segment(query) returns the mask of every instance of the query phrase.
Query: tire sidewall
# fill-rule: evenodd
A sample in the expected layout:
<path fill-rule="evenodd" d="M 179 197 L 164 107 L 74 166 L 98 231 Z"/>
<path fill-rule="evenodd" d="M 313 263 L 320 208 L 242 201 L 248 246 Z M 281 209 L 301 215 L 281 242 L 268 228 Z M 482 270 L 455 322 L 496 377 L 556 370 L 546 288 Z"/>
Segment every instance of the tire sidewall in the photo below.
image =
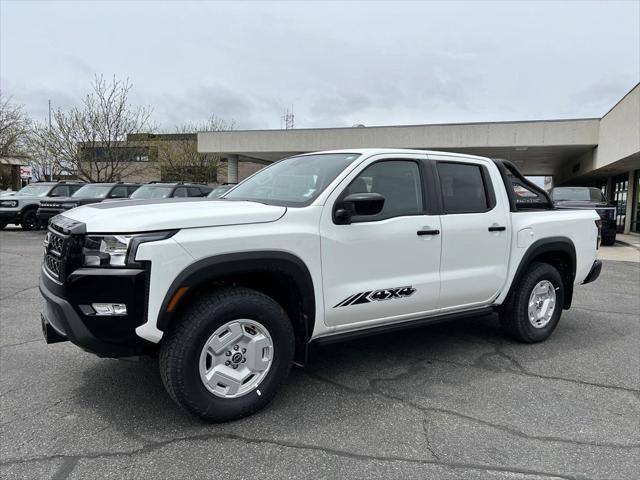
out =
<path fill-rule="evenodd" d="M 21 221 L 21 226 L 23 230 L 30 231 L 37 230 L 39 227 L 39 223 L 37 218 L 35 209 L 28 209 L 23 215 Z M 34 224 L 30 226 L 26 219 L 33 215 Z"/>
<path fill-rule="evenodd" d="M 562 312 L 562 307 L 564 303 L 564 287 L 561 276 L 555 268 L 547 264 L 535 264 L 526 278 L 522 288 L 518 296 L 517 314 L 521 331 L 528 340 L 528 341 L 535 342 L 543 341 L 550 336 L 557 326 Z M 555 289 L 556 297 L 555 309 L 551 319 L 543 328 L 537 328 L 532 325 L 528 317 L 528 305 L 529 299 L 534 287 L 543 280 L 551 282 Z"/>
<path fill-rule="evenodd" d="M 183 388 L 188 394 L 191 410 L 206 418 L 222 421 L 247 415 L 262 408 L 274 397 L 281 383 L 288 374 L 293 354 L 293 333 L 288 319 L 281 307 L 268 299 L 256 297 L 252 302 L 225 301 L 214 307 L 213 311 L 208 311 L 205 317 L 197 320 L 190 332 L 190 338 L 184 349 L 180 353 L 182 369 L 179 373 L 182 377 Z M 274 346 L 273 359 L 268 372 L 257 387 L 240 397 L 227 399 L 217 396 L 207 389 L 200 376 L 199 365 L 202 351 L 207 341 L 218 328 L 228 322 L 239 319 L 250 319 L 260 324 L 270 335 Z M 198 315 L 197 310 L 190 315 Z"/>

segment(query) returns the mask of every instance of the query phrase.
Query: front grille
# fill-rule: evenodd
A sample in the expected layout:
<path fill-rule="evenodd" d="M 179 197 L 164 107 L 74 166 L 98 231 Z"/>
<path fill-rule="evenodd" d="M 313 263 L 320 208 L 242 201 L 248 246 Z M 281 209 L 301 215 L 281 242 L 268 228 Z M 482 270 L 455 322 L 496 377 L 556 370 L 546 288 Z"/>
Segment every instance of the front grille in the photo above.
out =
<path fill-rule="evenodd" d="M 66 239 L 68 238 L 52 230 L 54 229 L 49 229 L 44 245 L 45 250 L 44 261 L 44 265 L 50 275 L 59 280 L 63 280 L 64 265 L 66 250 Z"/>
<path fill-rule="evenodd" d="M 58 279 L 60 278 L 61 268 L 61 260 L 60 260 L 49 254 L 46 254 L 44 260 L 45 266 L 51 275 Z"/>

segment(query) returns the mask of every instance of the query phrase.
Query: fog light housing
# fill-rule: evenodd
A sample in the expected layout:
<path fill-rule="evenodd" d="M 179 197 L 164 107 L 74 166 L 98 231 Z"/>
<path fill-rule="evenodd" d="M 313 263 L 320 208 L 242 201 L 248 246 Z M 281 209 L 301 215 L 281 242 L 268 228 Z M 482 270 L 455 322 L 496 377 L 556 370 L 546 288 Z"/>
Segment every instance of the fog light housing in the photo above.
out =
<path fill-rule="evenodd" d="M 127 308 L 125 304 L 117 303 L 92 303 L 91 305 L 94 310 L 96 315 L 101 316 L 120 316 L 127 315 Z"/>

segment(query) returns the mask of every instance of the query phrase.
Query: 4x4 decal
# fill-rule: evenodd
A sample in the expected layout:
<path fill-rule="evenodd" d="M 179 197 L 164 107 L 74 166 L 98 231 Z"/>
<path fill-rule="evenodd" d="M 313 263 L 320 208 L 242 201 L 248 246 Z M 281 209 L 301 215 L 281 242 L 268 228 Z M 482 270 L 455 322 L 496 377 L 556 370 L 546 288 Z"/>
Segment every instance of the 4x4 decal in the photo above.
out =
<path fill-rule="evenodd" d="M 400 287 L 384 289 L 374 291 L 360 292 L 348 297 L 333 307 L 334 308 L 367 303 L 374 301 L 380 301 L 401 298 L 412 296 L 411 295 L 417 290 L 411 286 L 403 286 L 405 287 Z"/>

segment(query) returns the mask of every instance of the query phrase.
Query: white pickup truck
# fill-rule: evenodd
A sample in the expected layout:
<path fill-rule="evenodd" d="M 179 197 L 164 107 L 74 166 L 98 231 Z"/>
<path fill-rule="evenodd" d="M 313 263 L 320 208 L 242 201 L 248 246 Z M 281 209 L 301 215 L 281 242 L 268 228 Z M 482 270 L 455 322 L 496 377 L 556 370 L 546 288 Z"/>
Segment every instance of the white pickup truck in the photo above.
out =
<path fill-rule="evenodd" d="M 100 356 L 159 355 L 160 374 L 170 396 L 187 411 L 211 421 L 225 421 L 250 414 L 267 405 L 286 378 L 292 363 L 305 364 L 310 344 L 498 311 L 505 333 L 525 343 L 545 340 L 557 326 L 562 310 L 570 307 L 574 286 L 596 280 L 602 267 L 597 258 L 600 219 L 594 210 L 556 210 L 545 192 L 525 179 L 511 163 L 460 154 L 396 149 L 365 149 L 314 153 L 287 158 L 263 169 L 217 199 L 148 200 L 93 204 L 70 210 L 52 219 L 46 238 L 40 288 L 45 299 L 41 325 L 48 343 L 68 340 Z"/>

